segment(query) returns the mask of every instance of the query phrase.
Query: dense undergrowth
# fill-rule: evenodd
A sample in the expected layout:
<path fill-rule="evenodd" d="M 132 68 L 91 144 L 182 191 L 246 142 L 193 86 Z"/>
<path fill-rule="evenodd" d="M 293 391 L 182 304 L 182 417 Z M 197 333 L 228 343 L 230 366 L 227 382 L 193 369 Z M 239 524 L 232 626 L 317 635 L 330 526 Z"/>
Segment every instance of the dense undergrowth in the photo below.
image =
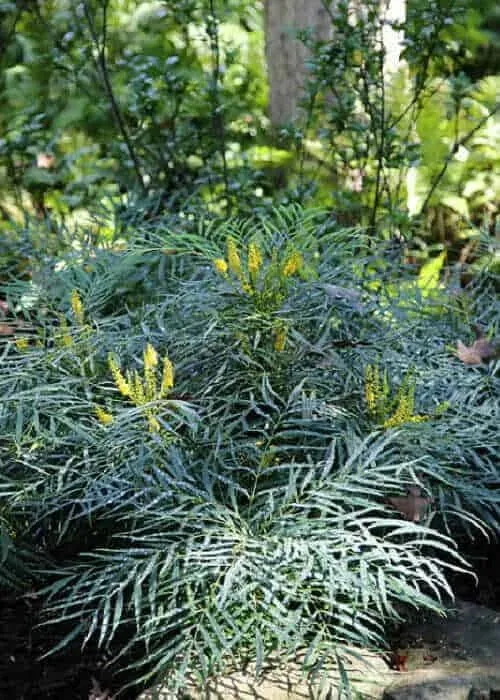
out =
<path fill-rule="evenodd" d="M 35 589 L 43 602 L 45 621 L 65 629 L 61 647 L 73 640 L 99 645 L 118 670 L 128 666 L 137 685 L 162 677 L 175 689 L 193 672 L 201 680 L 232 665 L 255 660 L 259 671 L 270 653 L 286 657 L 302 651 L 308 668 L 321 668 L 327 658 L 341 663 L 349 647 L 383 648 L 385 628 L 411 608 L 439 610 L 452 596 L 448 574 L 467 567 L 455 543 L 456 538 L 484 536 L 498 531 L 500 508 L 498 468 L 500 402 L 498 360 L 468 367 L 455 354 L 457 339 L 470 344 L 475 323 L 494 337 L 500 320 L 496 282 L 486 265 L 464 289 L 459 284 L 463 269 L 445 270 L 437 259 L 419 274 L 404 262 L 400 248 L 375 242 L 362 231 L 339 229 L 327 214 L 288 207 L 260 217 L 199 226 L 198 232 L 164 222 L 127 246 L 91 247 L 47 263 L 28 281 L 14 280 L 4 286 L 10 335 L 3 335 L 0 380 L 0 507 L 2 542 L 1 585 L 26 593 Z"/>
<path fill-rule="evenodd" d="M 9 243 L 19 226 L 32 229 L 42 220 L 71 229 L 89 221 L 90 213 L 112 201 L 122 220 L 146 220 L 174 211 L 197 214 L 201 206 L 216 214 L 252 213 L 281 201 L 331 208 L 344 225 L 366 225 L 388 235 L 418 236 L 419 259 L 425 259 L 438 245 L 457 258 L 475 259 L 477 228 L 486 227 L 495 232 L 500 194 L 500 162 L 498 16 L 494 0 L 412 0 L 406 3 L 406 20 L 389 19 L 378 0 L 367 0 L 359 13 L 350 2 L 338 3 L 325 21 L 331 30 L 317 34 L 297 27 L 268 24 L 262 0 L 219 2 L 200 0 L 55 0 L 51 2 L 2 2 L 0 15 L 0 231 Z M 308 46 L 306 80 L 294 98 L 300 107 L 289 123 L 271 123 L 268 114 L 276 87 L 269 83 L 266 47 L 288 34 L 290 57 L 295 53 L 294 33 Z M 386 64 L 387 29 L 400 34 L 400 62 L 396 76 Z M 290 65 L 285 91 L 292 95 L 298 91 L 300 66 Z M 0 279 L 11 255 L 0 249 Z M 109 215 L 105 224 L 109 233 L 115 229 Z"/>

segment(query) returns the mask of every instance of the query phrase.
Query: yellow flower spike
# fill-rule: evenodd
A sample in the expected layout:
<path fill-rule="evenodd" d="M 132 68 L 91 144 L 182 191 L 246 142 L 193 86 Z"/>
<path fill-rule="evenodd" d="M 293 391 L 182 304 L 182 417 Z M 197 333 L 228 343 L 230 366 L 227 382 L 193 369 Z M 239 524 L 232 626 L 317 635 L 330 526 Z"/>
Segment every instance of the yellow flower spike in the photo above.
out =
<path fill-rule="evenodd" d="M 250 242 L 248 248 L 248 270 L 251 277 L 254 282 L 263 263 L 262 254 L 259 247 L 256 242 Z"/>
<path fill-rule="evenodd" d="M 368 365 L 365 370 L 365 398 L 370 416 L 385 428 L 394 428 L 409 422 L 418 422 L 426 420 L 425 416 L 416 416 L 414 412 L 415 408 L 415 380 L 408 372 L 394 398 L 391 398 L 391 389 L 386 369 L 382 374 L 378 365 Z"/>
<path fill-rule="evenodd" d="M 97 406 L 94 410 L 96 416 L 100 423 L 104 425 L 108 425 L 113 423 L 114 419 L 112 415 L 99 406 Z"/>
<path fill-rule="evenodd" d="M 163 362 L 163 367 L 162 380 L 160 390 L 160 398 L 162 398 L 173 388 L 174 384 L 174 369 L 172 363 L 169 358 L 165 355 Z"/>
<path fill-rule="evenodd" d="M 112 354 L 108 354 L 108 365 L 112 375 L 115 384 L 117 388 L 123 396 L 127 397 L 131 397 L 131 388 L 130 383 L 126 381 L 118 365 L 116 358 Z"/>
<path fill-rule="evenodd" d="M 239 253 L 235 241 L 231 238 L 227 238 L 227 252 L 228 266 L 230 271 L 239 279 L 243 279 L 243 273 L 241 261 Z"/>
<path fill-rule="evenodd" d="M 15 345 L 18 351 L 22 352 L 26 351 L 29 347 L 29 342 L 27 338 L 25 337 L 20 337 L 15 339 Z"/>
<path fill-rule="evenodd" d="M 148 418 L 148 423 L 150 432 L 159 432 L 160 430 L 160 425 L 158 421 L 154 415 L 149 415 Z"/>
<path fill-rule="evenodd" d="M 144 351 L 144 365 L 147 370 L 155 368 L 158 364 L 158 355 L 154 347 L 148 342 Z"/>
<path fill-rule="evenodd" d="M 148 402 L 155 399 L 157 391 L 156 382 L 156 368 L 158 364 L 158 355 L 154 347 L 148 343 L 144 351 L 144 379 L 146 398 Z"/>
<path fill-rule="evenodd" d="M 282 269 L 282 273 L 284 277 L 288 277 L 292 276 L 302 269 L 303 265 L 303 259 L 301 253 L 298 251 L 294 250 L 288 257 L 285 261 Z"/>
<path fill-rule="evenodd" d="M 156 369 L 159 363 L 159 357 L 155 347 L 148 343 L 145 348 L 143 355 L 144 359 L 144 371 L 143 376 L 138 370 L 126 370 L 125 375 L 121 371 L 113 354 L 108 355 L 108 362 L 115 384 L 122 395 L 128 398 L 136 407 L 141 409 L 151 432 L 160 432 L 160 424 L 156 417 L 156 407 L 148 405 L 163 398 L 174 385 L 174 368 L 167 355 L 163 359 L 163 368 L 161 382 L 158 387 L 157 373 Z M 96 414 L 101 422 L 111 422 L 106 416 L 102 409 L 95 409 Z"/>
<path fill-rule="evenodd" d="M 70 302 L 71 306 L 75 319 L 79 325 L 84 325 L 84 315 L 85 317 L 84 307 L 80 296 L 77 290 L 73 289 Z"/>
<path fill-rule="evenodd" d="M 368 365 L 365 370 L 365 397 L 368 408 L 370 411 L 374 411 L 376 407 L 376 394 L 374 378 L 375 370 L 374 366 Z"/>
<path fill-rule="evenodd" d="M 65 347 L 70 347 L 74 344 L 72 336 L 68 333 L 64 333 L 60 338 L 61 340 L 61 344 Z"/>
<path fill-rule="evenodd" d="M 281 327 L 276 331 L 274 339 L 274 348 L 277 352 L 281 352 L 285 349 L 287 337 L 287 327 Z"/>
<path fill-rule="evenodd" d="M 144 385 L 145 401 L 148 402 L 155 400 L 157 392 L 156 374 L 154 369 L 144 369 Z"/>
<path fill-rule="evenodd" d="M 400 388 L 398 394 L 398 403 L 393 415 L 384 421 L 383 428 L 393 428 L 411 422 L 422 422 L 427 417 L 414 414 L 415 406 L 415 385 L 410 377 L 407 376 Z"/>
<path fill-rule="evenodd" d="M 213 264 L 216 270 L 220 275 L 224 277 L 227 276 L 228 268 L 228 263 L 222 258 L 218 258 L 213 260 Z"/>
<path fill-rule="evenodd" d="M 62 332 L 56 332 L 54 335 L 54 341 L 58 347 L 71 347 L 73 344 L 73 339 L 69 331 L 68 325 L 65 317 L 61 315 L 59 318 L 60 330 Z"/>
<path fill-rule="evenodd" d="M 131 397 L 137 407 L 147 403 L 146 395 L 143 384 L 142 379 L 138 372 L 135 370 L 133 373 L 132 388 L 132 392 Z"/>
<path fill-rule="evenodd" d="M 254 291 L 249 283 L 243 280 L 241 284 L 242 288 L 242 290 L 246 293 L 250 295 L 252 295 Z"/>

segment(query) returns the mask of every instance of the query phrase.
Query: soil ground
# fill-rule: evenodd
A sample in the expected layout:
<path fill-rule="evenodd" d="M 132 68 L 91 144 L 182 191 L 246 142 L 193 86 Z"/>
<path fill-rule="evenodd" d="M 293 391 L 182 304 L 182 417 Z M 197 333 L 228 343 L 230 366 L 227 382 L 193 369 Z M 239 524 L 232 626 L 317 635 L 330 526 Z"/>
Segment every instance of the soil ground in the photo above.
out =
<path fill-rule="evenodd" d="M 55 636 L 55 630 L 37 626 L 38 618 L 38 607 L 35 600 L 28 598 L 16 598 L 5 596 L 0 598 L 0 700 L 109 700 L 105 692 L 97 693 L 98 688 L 107 688 L 106 683 L 111 681 L 102 668 L 103 664 L 96 655 L 81 652 L 80 646 L 74 646 L 62 653 L 42 659 L 40 658 L 56 645 L 58 640 Z M 92 695 L 93 688 L 96 692 Z"/>

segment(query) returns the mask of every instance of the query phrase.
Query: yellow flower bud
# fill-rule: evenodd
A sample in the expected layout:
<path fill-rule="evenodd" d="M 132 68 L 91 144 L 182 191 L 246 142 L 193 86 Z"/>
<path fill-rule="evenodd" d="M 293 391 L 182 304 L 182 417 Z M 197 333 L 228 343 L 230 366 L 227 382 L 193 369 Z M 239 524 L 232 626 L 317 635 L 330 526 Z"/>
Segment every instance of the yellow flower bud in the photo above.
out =
<path fill-rule="evenodd" d="M 148 343 L 144 351 L 144 365 L 146 370 L 155 368 L 158 364 L 158 357 L 157 353 L 155 349 L 152 345 Z"/>
<path fill-rule="evenodd" d="M 174 369 L 172 364 L 168 357 L 165 357 L 163 361 L 163 370 L 161 386 L 160 391 L 160 397 L 164 397 L 173 387 L 174 383 Z"/>
<path fill-rule="evenodd" d="M 108 425 L 112 423 L 114 419 L 112 415 L 100 407 L 98 405 L 94 410 L 97 418 L 102 425 Z"/>
<path fill-rule="evenodd" d="M 248 249 L 248 269 L 250 276 L 254 278 L 256 277 L 263 262 L 263 258 L 260 250 L 258 246 L 255 242 L 250 242 Z"/>
<path fill-rule="evenodd" d="M 227 251 L 228 265 L 229 269 L 234 275 L 240 279 L 243 277 L 242 265 L 235 241 L 231 238 L 227 238 Z"/>
<path fill-rule="evenodd" d="M 131 388 L 129 383 L 125 379 L 118 365 L 115 357 L 111 353 L 108 357 L 108 365 L 112 375 L 114 381 L 116 386 L 122 395 L 126 397 L 131 397 Z"/>
<path fill-rule="evenodd" d="M 274 339 L 274 348 L 277 352 L 281 352 L 285 349 L 287 337 L 287 327 L 281 327 L 276 331 Z"/>
<path fill-rule="evenodd" d="M 84 307 L 81 299 L 77 290 L 73 289 L 71 296 L 71 306 L 74 316 L 76 320 L 79 325 L 83 325 L 84 321 Z"/>
<path fill-rule="evenodd" d="M 148 416 L 148 423 L 150 432 L 159 432 L 160 430 L 160 426 L 159 422 L 155 416 L 151 414 L 151 415 Z"/>
<path fill-rule="evenodd" d="M 135 405 L 138 406 L 144 405 L 147 401 L 142 380 L 138 372 L 134 370 L 130 383 L 131 389 L 131 397 Z"/>
<path fill-rule="evenodd" d="M 302 256 L 299 251 L 293 251 L 288 257 L 285 262 L 282 269 L 282 273 L 284 277 L 288 277 L 292 276 L 302 269 L 303 265 L 303 260 Z"/>
<path fill-rule="evenodd" d="M 16 338 L 15 343 L 16 347 L 19 352 L 22 352 L 28 349 L 29 345 L 28 339 L 25 337 L 18 337 L 20 338 Z"/>
<path fill-rule="evenodd" d="M 213 260 L 213 264 L 217 272 L 223 276 L 226 276 L 227 274 L 228 269 L 228 265 L 226 261 L 222 258 L 218 258 Z"/>

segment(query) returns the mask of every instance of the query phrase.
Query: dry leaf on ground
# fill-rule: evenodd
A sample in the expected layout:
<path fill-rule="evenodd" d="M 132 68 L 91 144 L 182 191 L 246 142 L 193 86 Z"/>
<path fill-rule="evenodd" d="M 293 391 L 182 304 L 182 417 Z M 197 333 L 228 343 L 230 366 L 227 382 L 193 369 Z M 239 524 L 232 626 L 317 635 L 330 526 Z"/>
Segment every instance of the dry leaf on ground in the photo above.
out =
<path fill-rule="evenodd" d="M 408 658 L 408 654 L 402 654 L 395 651 L 391 656 L 389 661 L 389 665 L 391 669 L 396 671 L 403 672 L 407 672 L 408 670 L 407 664 Z"/>
<path fill-rule="evenodd" d="M 0 336 L 11 336 L 15 334 L 16 329 L 14 325 L 4 323 L 0 323 Z"/>
<path fill-rule="evenodd" d="M 496 343 L 484 337 L 479 337 L 471 346 L 467 346 L 459 340 L 457 343 L 457 356 L 465 365 L 478 365 L 495 358 L 498 354 L 498 348 Z"/>
<path fill-rule="evenodd" d="M 433 499 L 422 495 L 421 491 L 419 487 L 412 487 L 408 489 L 408 495 L 401 497 L 392 497 L 387 500 L 406 520 L 414 522 L 419 522 L 423 517 L 427 508 L 432 502 Z"/>

